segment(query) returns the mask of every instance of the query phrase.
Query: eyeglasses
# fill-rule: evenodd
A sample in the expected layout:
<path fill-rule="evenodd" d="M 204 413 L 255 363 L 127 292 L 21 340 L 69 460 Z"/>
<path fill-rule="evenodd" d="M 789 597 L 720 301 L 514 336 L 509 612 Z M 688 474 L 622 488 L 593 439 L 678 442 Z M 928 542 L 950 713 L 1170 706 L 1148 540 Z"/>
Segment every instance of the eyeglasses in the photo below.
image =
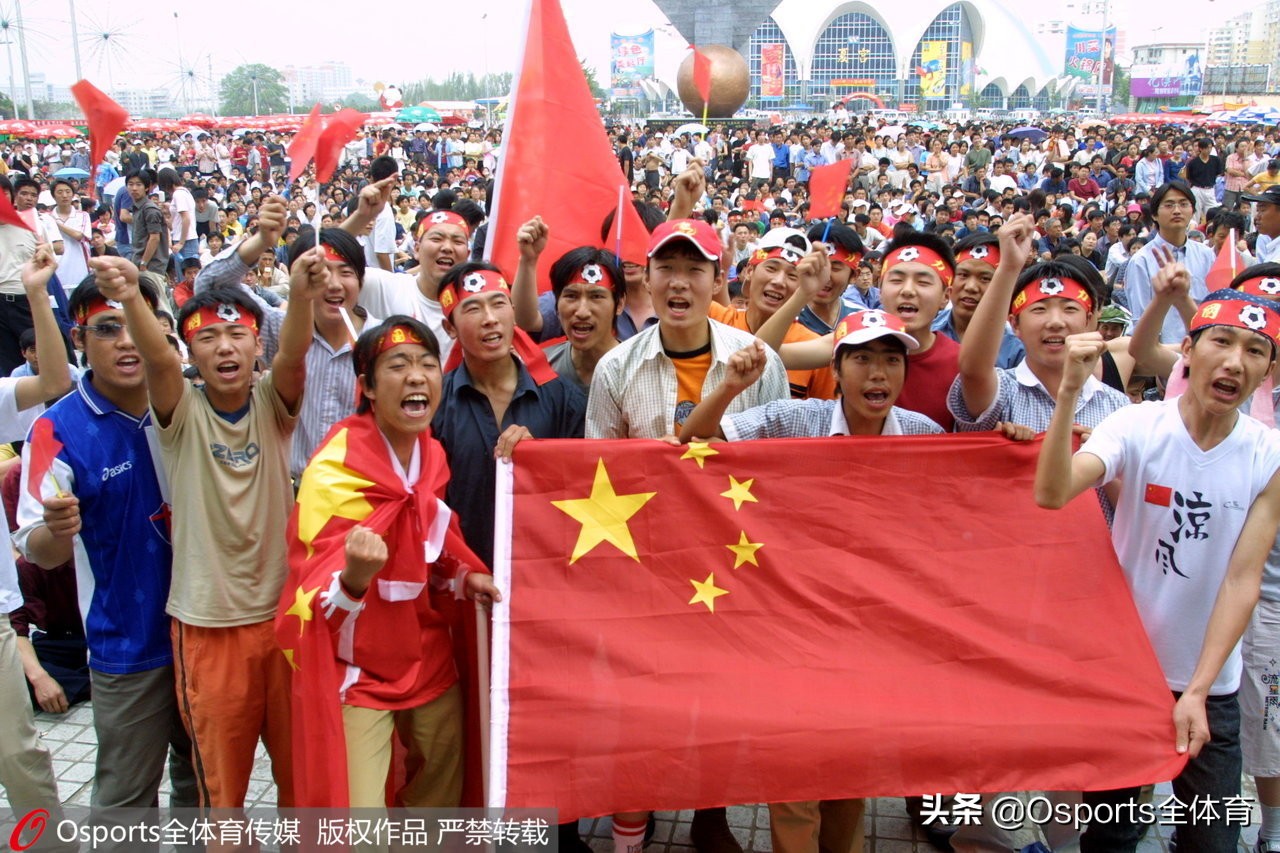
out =
<path fill-rule="evenodd" d="M 105 340 L 112 340 L 117 339 L 125 328 L 124 324 L 116 322 L 106 322 L 108 323 L 85 325 L 81 327 L 92 333 L 95 337 Z"/>
<path fill-rule="evenodd" d="M 1194 207 L 1194 203 L 1184 200 L 1179 201 L 1164 201 L 1159 205 L 1159 209 L 1168 211 L 1177 210 L 1186 210 Z"/>

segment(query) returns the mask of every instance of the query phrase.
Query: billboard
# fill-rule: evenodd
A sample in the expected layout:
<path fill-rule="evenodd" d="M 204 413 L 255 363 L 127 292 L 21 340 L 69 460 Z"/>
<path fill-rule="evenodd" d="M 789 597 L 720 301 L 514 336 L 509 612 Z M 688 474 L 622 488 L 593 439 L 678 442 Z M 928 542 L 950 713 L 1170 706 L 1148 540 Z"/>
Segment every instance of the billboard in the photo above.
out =
<path fill-rule="evenodd" d="M 961 80 L 960 93 L 961 97 L 972 95 L 975 89 L 976 63 L 973 53 L 973 43 L 969 41 L 962 41 L 961 46 Z"/>
<path fill-rule="evenodd" d="M 1198 53 L 1192 53 L 1177 61 L 1163 64 L 1134 64 L 1130 70 L 1130 94 L 1137 98 L 1175 98 L 1200 96 L 1203 88 L 1203 71 Z"/>
<path fill-rule="evenodd" d="M 920 77 L 921 97 L 927 99 L 940 99 L 946 97 L 947 55 L 948 42 L 941 40 L 921 41 L 920 56 L 920 66 L 916 69 Z"/>
<path fill-rule="evenodd" d="M 1080 29 L 1070 25 L 1067 30 L 1064 69 L 1065 75 L 1096 85 L 1099 64 L 1102 68 L 1102 84 L 1105 89 L 1111 87 L 1114 71 L 1116 29 L 1112 27 L 1105 31 Z"/>
<path fill-rule="evenodd" d="M 784 94 L 784 45 L 779 43 L 760 44 L 760 98 L 782 98 Z"/>
<path fill-rule="evenodd" d="M 640 98 L 645 97 L 638 80 L 654 77 L 654 31 L 652 29 L 637 35 L 624 35 L 611 34 L 611 54 L 610 83 L 612 98 Z"/>

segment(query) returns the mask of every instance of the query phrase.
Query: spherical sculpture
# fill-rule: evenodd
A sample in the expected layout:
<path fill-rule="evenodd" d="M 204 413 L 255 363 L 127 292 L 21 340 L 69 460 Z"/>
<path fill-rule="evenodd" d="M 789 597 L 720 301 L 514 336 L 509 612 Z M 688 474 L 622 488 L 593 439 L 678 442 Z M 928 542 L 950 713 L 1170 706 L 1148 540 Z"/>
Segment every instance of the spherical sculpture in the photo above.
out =
<path fill-rule="evenodd" d="M 697 47 L 699 51 L 711 59 L 711 81 L 708 117 L 723 118 L 731 117 L 745 102 L 749 93 L 749 72 L 747 60 L 738 52 L 729 46 L 714 44 Z M 690 51 L 680 65 L 677 74 L 677 88 L 680 99 L 686 108 L 700 119 L 704 108 L 703 100 L 694 82 L 694 53 Z"/>

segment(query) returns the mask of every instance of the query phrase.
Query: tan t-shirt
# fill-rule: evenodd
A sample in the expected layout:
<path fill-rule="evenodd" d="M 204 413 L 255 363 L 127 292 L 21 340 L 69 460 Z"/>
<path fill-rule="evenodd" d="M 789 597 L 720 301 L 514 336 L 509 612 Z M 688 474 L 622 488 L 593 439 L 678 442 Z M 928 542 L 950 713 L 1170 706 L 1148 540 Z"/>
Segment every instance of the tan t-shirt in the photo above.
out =
<path fill-rule="evenodd" d="M 171 495 L 173 522 L 173 574 L 166 612 L 185 623 L 203 627 L 228 627 L 258 623 L 273 618 L 287 570 L 286 526 L 293 501 L 288 465 L 291 436 L 297 421 L 275 391 L 271 373 L 258 380 L 251 393 L 249 411 L 234 424 L 218 416 L 201 390 L 188 383 L 167 427 L 157 430 Z"/>

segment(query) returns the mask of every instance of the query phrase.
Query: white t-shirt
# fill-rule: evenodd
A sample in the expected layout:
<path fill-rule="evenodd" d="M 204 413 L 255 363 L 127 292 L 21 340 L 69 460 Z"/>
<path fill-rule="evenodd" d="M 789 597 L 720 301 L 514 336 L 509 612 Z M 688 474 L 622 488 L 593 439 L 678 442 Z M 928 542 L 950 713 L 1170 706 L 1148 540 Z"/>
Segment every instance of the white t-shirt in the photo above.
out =
<path fill-rule="evenodd" d="M 385 319 L 397 314 L 407 315 L 427 325 L 435 335 L 440 347 L 442 363 L 448 360 L 454 341 L 443 328 L 443 312 L 439 302 L 427 299 L 419 290 L 416 276 L 408 273 L 393 273 L 377 268 L 367 268 L 358 304 L 373 316 Z"/>
<path fill-rule="evenodd" d="M 1207 452 L 1200 450 L 1186 430 L 1175 399 L 1124 407 L 1102 421 L 1079 452 L 1093 454 L 1107 466 L 1100 484 L 1119 479 L 1124 483 L 1115 507 L 1112 540 L 1138 611 L 1171 690 L 1184 691 L 1193 674 L 1214 603 L 1250 507 L 1280 466 L 1280 433 L 1242 414 L 1227 439 Z M 1210 695 L 1227 695 L 1239 689 L 1241 658 L 1238 644 L 1214 681 Z"/>
<path fill-rule="evenodd" d="M 376 268 L 380 267 L 376 254 L 382 253 L 394 256 L 396 248 L 395 241 L 395 228 L 396 224 L 394 213 L 390 205 L 385 205 L 376 217 L 372 232 L 359 238 L 364 249 L 367 268 Z"/>
<path fill-rule="evenodd" d="M 174 191 L 170 205 L 172 217 L 171 230 L 171 240 L 175 249 L 188 240 L 196 240 L 195 202 L 192 193 L 185 187 L 177 187 Z M 188 224 L 185 234 L 183 230 L 181 215 L 184 211 L 189 214 Z"/>
<path fill-rule="evenodd" d="M 772 170 L 774 159 L 774 151 L 772 145 L 768 143 L 756 143 L 747 150 L 747 157 L 750 163 L 751 178 L 756 179 L 770 179 L 772 175 Z"/>
<path fill-rule="evenodd" d="M 21 379 L 4 377 L 0 381 L 0 442 L 24 440 L 36 418 L 44 409 L 40 406 L 34 406 L 23 411 L 17 409 L 16 388 Z M 9 538 L 6 532 L 4 547 L 0 548 L 0 614 L 8 614 L 22 606 L 23 601 Z"/>

